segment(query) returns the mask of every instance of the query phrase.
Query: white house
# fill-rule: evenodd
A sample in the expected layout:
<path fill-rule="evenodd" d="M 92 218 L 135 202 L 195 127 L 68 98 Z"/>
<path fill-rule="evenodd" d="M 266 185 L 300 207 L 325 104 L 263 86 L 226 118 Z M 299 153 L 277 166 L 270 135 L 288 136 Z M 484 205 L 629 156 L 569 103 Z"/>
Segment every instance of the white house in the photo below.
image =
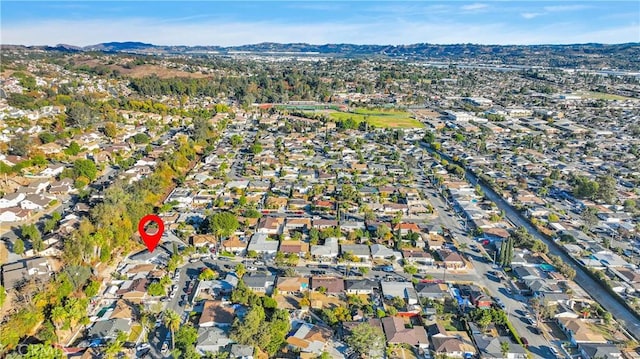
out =
<path fill-rule="evenodd" d="M 54 166 L 49 166 L 49 167 L 40 172 L 39 177 L 50 178 L 56 177 L 62 173 L 64 169 L 64 165 L 52 165 Z"/>
<path fill-rule="evenodd" d="M 17 207 L 21 201 L 25 199 L 26 197 L 27 196 L 23 193 L 11 193 L 13 194 L 8 194 L 6 195 L 2 198 L 0 198 L 0 208 L 4 208 Z"/>

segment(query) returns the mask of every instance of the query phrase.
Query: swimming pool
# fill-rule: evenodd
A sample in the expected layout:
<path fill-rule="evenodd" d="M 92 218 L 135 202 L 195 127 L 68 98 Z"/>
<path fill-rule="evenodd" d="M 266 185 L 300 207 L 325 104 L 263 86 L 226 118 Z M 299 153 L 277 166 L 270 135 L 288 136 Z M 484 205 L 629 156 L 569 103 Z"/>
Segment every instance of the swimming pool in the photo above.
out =
<path fill-rule="evenodd" d="M 555 267 L 552 265 L 545 263 L 543 263 L 539 265 L 539 267 L 540 269 L 546 272 L 555 272 L 557 271 Z"/>

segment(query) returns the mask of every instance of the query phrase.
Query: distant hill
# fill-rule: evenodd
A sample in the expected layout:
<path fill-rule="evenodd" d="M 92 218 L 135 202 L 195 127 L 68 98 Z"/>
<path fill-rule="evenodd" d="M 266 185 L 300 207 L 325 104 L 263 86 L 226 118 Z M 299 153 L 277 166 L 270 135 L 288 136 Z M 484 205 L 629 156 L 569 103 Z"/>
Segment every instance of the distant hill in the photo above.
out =
<path fill-rule="evenodd" d="M 303 43 L 273 43 L 267 42 L 257 44 L 225 47 L 217 46 L 173 46 L 157 45 L 140 42 L 109 42 L 79 48 L 71 45 L 59 45 L 44 49 L 66 51 L 95 51 L 132 53 L 152 55 L 173 54 L 191 54 L 195 53 L 228 55 L 241 53 L 260 54 L 268 56 L 289 55 L 307 56 L 312 55 L 335 57 L 370 58 L 389 58 L 421 61 L 464 62 L 474 62 L 490 64 L 508 64 L 515 65 L 563 67 L 611 68 L 633 70 L 640 70 L 640 43 L 608 44 L 532 45 L 494 45 L 460 44 L 443 45 L 433 44 L 385 45 L 329 44 L 318 45 Z"/>

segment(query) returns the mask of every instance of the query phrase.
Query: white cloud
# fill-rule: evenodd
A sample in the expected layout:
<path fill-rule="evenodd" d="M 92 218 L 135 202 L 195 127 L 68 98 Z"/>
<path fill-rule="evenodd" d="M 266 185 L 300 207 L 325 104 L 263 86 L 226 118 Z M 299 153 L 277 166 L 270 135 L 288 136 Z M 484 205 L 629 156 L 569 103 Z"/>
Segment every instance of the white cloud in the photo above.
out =
<path fill-rule="evenodd" d="M 156 20 L 140 18 L 107 20 L 63 20 L 34 23 L 4 24 L 1 29 L 2 36 L 0 42 L 5 44 L 52 45 L 63 43 L 83 46 L 112 41 L 140 41 L 163 45 L 237 45 L 264 42 L 304 42 L 316 44 L 334 43 L 387 44 L 435 43 L 440 44 L 463 43 L 496 44 L 551 44 L 596 42 L 609 43 L 636 42 L 640 27 L 636 22 L 591 32 L 580 25 L 565 23 L 527 29 L 517 24 L 492 23 L 483 25 L 443 20 L 439 21 L 376 21 L 343 23 L 331 22 L 302 24 L 261 21 L 257 22 L 236 22 L 220 19 L 186 23 L 161 23 Z"/>
<path fill-rule="evenodd" d="M 521 13 L 521 16 L 526 19 L 532 19 L 542 15 L 544 15 L 544 13 Z"/>
<path fill-rule="evenodd" d="M 477 3 L 473 3 L 475 4 L 465 5 L 460 8 L 465 11 L 473 11 L 482 10 L 488 8 L 488 6 L 487 4 Z"/>
<path fill-rule="evenodd" d="M 548 12 L 565 12 L 581 10 L 590 8 L 590 6 L 584 5 L 577 4 L 573 5 L 563 5 L 545 6 L 543 9 Z"/>

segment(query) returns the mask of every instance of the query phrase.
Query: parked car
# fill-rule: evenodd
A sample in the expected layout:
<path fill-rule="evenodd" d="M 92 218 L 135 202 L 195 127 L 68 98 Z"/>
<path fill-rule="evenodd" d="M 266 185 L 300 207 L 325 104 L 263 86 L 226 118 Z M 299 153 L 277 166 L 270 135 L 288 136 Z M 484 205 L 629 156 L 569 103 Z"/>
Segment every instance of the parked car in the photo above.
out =
<path fill-rule="evenodd" d="M 519 338 L 521 339 L 521 341 L 525 347 L 526 348 L 528 348 L 529 344 L 527 339 L 524 337 Z"/>
<path fill-rule="evenodd" d="M 549 349 L 553 355 L 555 355 L 557 357 L 560 355 L 558 351 L 555 347 L 551 346 L 550 345 Z"/>

